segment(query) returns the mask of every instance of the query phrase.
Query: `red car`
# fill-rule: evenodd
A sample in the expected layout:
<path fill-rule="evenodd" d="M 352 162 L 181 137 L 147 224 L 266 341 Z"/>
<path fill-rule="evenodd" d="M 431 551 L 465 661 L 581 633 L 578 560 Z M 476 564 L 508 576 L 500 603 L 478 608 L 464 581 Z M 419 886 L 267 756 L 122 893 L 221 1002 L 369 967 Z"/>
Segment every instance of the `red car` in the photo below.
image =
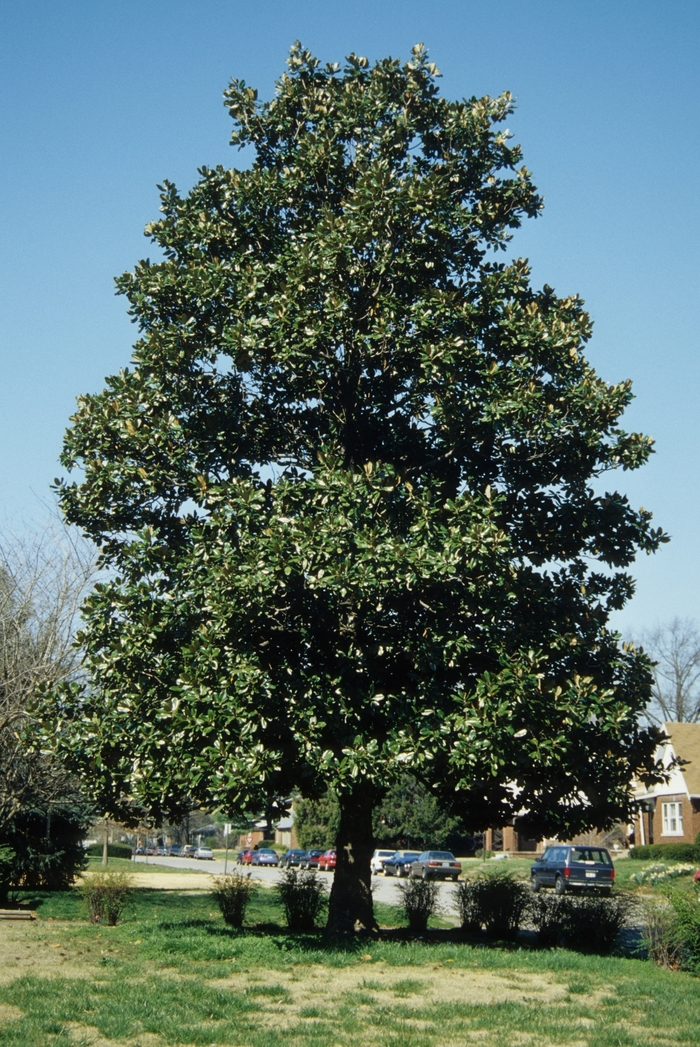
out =
<path fill-rule="evenodd" d="M 319 871 L 331 871 L 335 869 L 336 865 L 336 850 L 332 849 L 325 852 L 318 858 L 318 867 Z"/>
<path fill-rule="evenodd" d="M 253 853 L 252 849 L 247 849 L 240 853 L 237 859 L 237 864 L 246 865 L 251 865 L 252 863 Z"/>

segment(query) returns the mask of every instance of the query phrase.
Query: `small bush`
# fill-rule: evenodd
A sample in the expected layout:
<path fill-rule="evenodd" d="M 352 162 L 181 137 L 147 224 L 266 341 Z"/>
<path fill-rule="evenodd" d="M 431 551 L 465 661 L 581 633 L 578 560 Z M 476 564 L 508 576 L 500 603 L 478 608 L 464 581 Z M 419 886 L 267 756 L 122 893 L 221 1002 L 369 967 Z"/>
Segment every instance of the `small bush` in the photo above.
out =
<path fill-rule="evenodd" d="M 634 860 L 664 860 L 680 862 L 700 862 L 700 845 L 687 843 L 668 843 L 636 846 L 630 849 L 630 858 Z"/>
<path fill-rule="evenodd" d="M 117 858 L 123 858 L 130 859 L 132 855 L 132 849 L 130 845 L 122 843 L 110 843 L 108 846 L 108 857 Z M 87 855 L 94 857 L 103 857 L 103 843 L 93 843 L 86 850 Z"/>
<path fill-rule="evenodd" d="M 115 926 L 125 907 L 131 887 L 131 877 L 123 873 L 116 873 L 106 872 L 92 875 L 81 889 L 81 893 L 87 904 L 88 912 L 88 918 L 91 923 L 105 923 L 109 926 Z"/>
<path fill-rule="evenodd" d="M 327 904 L 325 883 L 319 879 L 316 871 L 301 871 L 294 868 L 285 870 L 276 888 L 283 906 L 287 923 L 291 930 L 310 930 L 314 928 L 317 919 Z"/>
<path fill-rule="evenodd" d="M 439 895 L 438 884 L 434 881 L 418 879 L 410 879 L 405 883 L 398 884 L 401 896 L 400 907 L 404 914 L 412 931 L 422 932 L 426 930 L 429 917 L 439 911 L 438 899 Z"/>
<path fill-rule="evenodd" d="M 213 895 L 220 909 L 226 924 L 238 928 L 242 927 L 246 909 L 250 900 L 257 890 L 257 884 L 251 880 L 251 874 L 244 875 L 238 872 L 214 879 L 214 888 Z"/>
<path fill-rule="evenodd" d="M 528 917 L 537 934 L 538 944 L 543 947 L 552 947 L 562 944 L 565 939 L 567 905 L 568 899 L 555 895 L 539 893 L 531 895 L 528 905 Z"/>
<path fill-rule="evenodd" d="M 530 893 L 527 884 L 515 879 L 511 874 L 482 875 L 472 881 L 461 882 L 455 892 L 454 897 L 460 915 L 461 925 L 464 930 L 476 931 L 484 927 L 489 934 L 500 937 L 513 937 L 517 932 L 529 905 Z"/>
<path fill-rule="evenodd" d="M 669 936 L 672 952 L 682 968 L 700 974 L 700 907 L 697 896 L 683 893 L 668 887 L 666 893 L 672 913 L 669 924 Z"/>
<path fill-rule="evenodd" d="M 560 899 L 562 906 L 564 936 L 567 947 L 578 951 L 599 954 L 606 954 L 611 952 L 622 930 L 628 924 L 631 914 L 638 908 L 635 899 L 629 894 L 618 894 L 612 897 L 587 896 L 581 897 L 564 897 Z"/>
<path fill-rule="evenodd" d="M 663 907 L 656 904 L 648 904 L 644 909 L 644 921 L 643 942 L 648 952 L 650 958 L 657 966 L 672 970 L 679 969 L 682 965 L 682 956 L 681 951 L 673 933 L 673 910 L 668 906 Z"/>

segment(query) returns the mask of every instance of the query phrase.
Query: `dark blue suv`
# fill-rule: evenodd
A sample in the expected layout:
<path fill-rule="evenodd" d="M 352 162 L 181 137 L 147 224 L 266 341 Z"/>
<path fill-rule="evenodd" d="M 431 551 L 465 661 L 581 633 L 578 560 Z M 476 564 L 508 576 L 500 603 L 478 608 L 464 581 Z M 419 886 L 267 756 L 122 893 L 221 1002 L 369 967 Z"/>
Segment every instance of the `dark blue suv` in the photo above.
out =
<path fill-rule="evenodd" d="M 531 867 L 531 884 L 533 891 L 537 892 L 543 887 L 553 887 L 556 894 L 563 895 L 569 890 L 595 889 L 605 894 L 610 894 L 615 878 L 615 870 L 608 850 L 600 846 L 558 845 L 548 846 L 543 855 Z"/>

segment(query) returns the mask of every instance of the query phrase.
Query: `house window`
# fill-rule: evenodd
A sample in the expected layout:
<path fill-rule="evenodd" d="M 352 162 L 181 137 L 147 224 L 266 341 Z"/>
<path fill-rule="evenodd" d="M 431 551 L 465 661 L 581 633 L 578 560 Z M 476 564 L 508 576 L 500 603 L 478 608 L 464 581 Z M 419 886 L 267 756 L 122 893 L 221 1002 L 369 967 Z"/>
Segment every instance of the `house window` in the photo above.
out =
<path fill-rule="evenodd" d="M 667 836 L 683 836 L 682 807 L 681 802 L 662 803 L 662 835 Z"/>

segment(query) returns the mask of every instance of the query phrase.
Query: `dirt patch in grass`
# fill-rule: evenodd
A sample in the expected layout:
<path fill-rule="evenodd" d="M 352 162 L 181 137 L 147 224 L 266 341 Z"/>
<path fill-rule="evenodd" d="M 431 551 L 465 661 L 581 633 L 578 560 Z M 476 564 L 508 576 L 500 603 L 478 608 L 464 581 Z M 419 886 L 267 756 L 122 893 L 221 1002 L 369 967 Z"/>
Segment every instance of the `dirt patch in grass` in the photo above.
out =
<path fill-rule="evenodd" d="M 63 934 L 70 926 L 54 922 L 50 924 L 34 923 L 9 923 L 3 926 L 3 934 L 0 940 L 0 984 L 6 984 L 26 974 L 42 977 L 93 978 L 98 969 L 95 965 L 99 959 L 100 951 L 64 945 Z"/>
<path fill-rule="evenodd" d="M 565 985 L 542 974 L 525 972 L 514 978 L 512 971 L 502 976 L 492 971 L 456 969 L 435 965 L 418 969 L 414 966 L 400 967 L 378 963 L 370 965 L 362 963 L 352 967 L 335 968 L 330 978 L 328 969 L 320 965 L 298 968 L 290 972 L 277 971 L 274 976 L 288 1002 L 280 1003 L 278 1011 L 288 1014 L 292 1011 L 299 1013 L 310 1008 L 330 1017 L 342 998 L 357 1006 L 381 1001 L 421 1007 L 447 1003 L 493 1005 L 516 1001 L 539 1004 L 564 1002 L 568 993 Z M 248 977 L 242 972 L 207 982 L 213 987 L 242 989 L 254 997 L 259 988 L 259 977 Z"/>
<path fill-rule="evenodd" d="M 19 1008 L 12 1005 L 4 1004 L 0 1004 L 0 1025 L 20 1020 L 23 1016 L 23 1012 Z"/>
<path fill-rule="evenodd" d="M 197 890 L 205 891 L 212 890 L 214 875 L 209 873 L 193 871 L 194 872 L 174 873 L 165 875 L 161 873 L 135 872 L 128 871 L 133 886 L 137 888 L 145 888 L 169 891 L 184 891 L 189 892 Z M 87 872 L 80 878 L 82 881 L 91 879 L 92 872 Z"/>

